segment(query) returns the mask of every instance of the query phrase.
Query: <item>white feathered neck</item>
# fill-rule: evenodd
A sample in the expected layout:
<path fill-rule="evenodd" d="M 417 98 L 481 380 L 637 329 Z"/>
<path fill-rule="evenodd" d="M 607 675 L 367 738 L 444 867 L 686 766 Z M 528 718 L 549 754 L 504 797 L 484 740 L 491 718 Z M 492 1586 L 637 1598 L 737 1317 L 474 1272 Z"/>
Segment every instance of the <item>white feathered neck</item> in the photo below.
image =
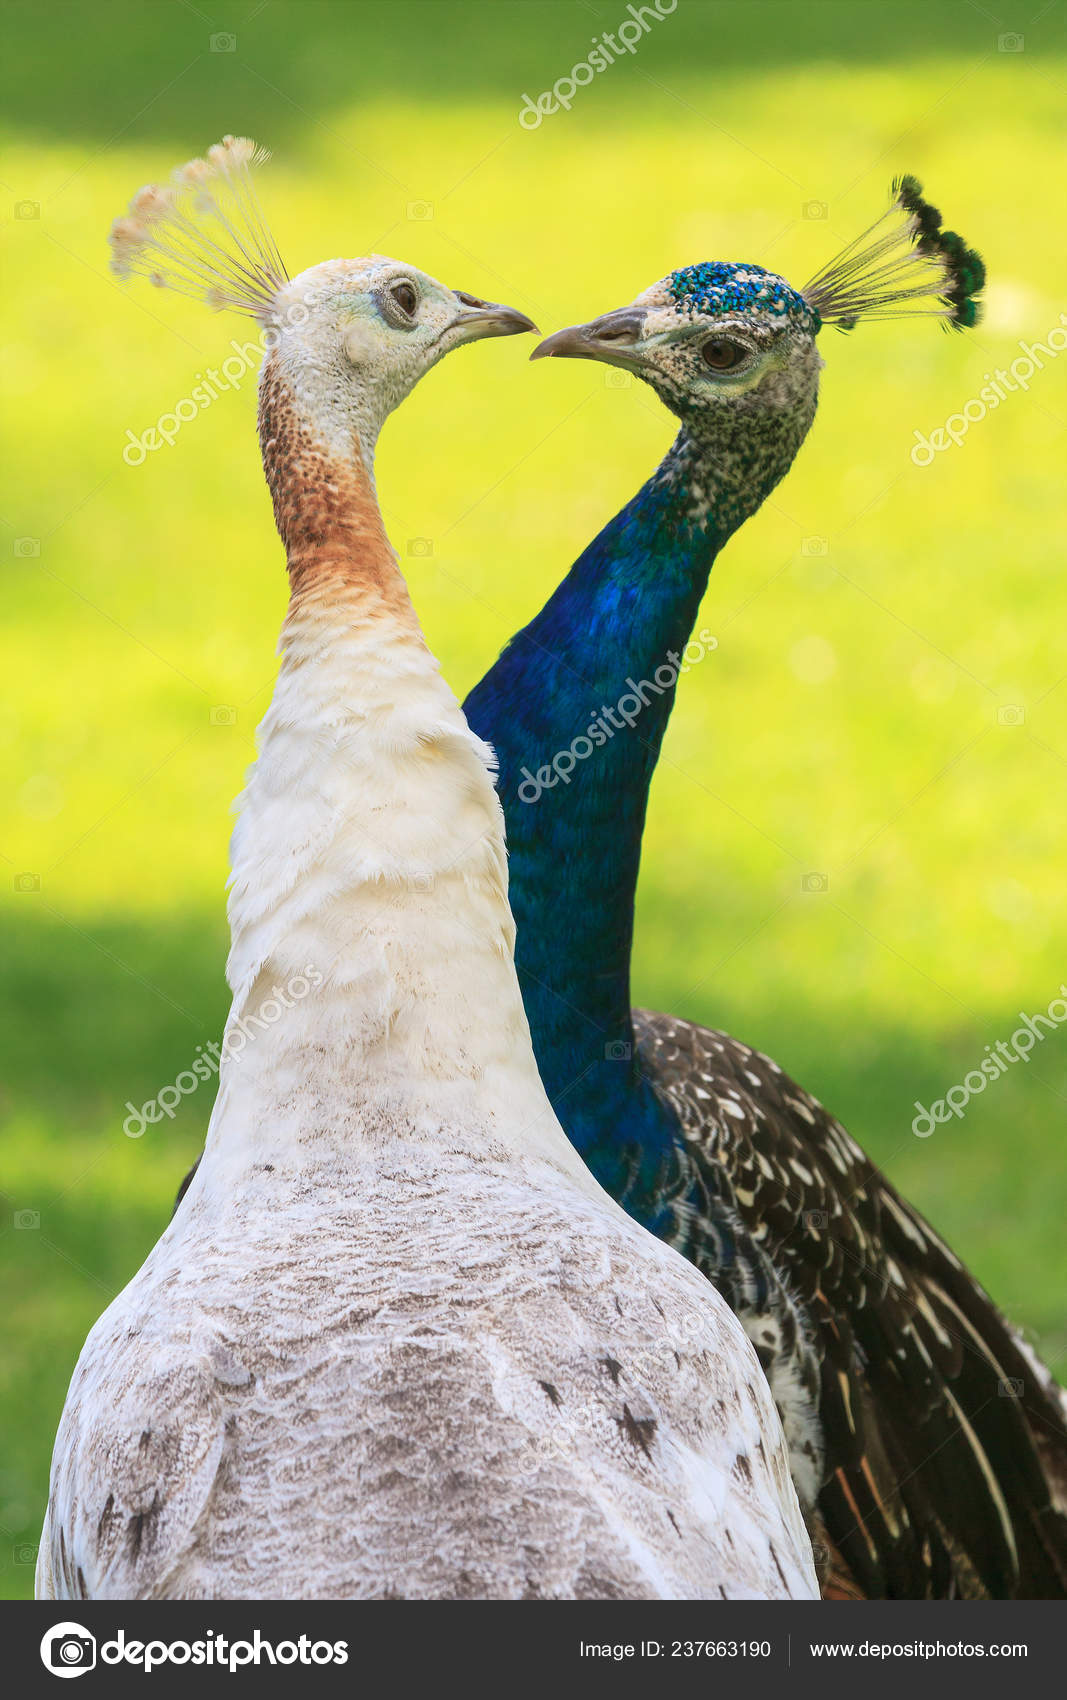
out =
<path fill-rule="evenodd" d="M 470 730 L 426 645 L 378 511 L 367 443 L 351 434 L 349 455 L 338 453 L 336 420 L 326 432 L 308 417 L 282 367 L 268 360 L 261 381 L 260 428 L 265 465 L 293 589 L 281 639 L 283 659 L 271 704 L 259 730 L 259 754 L 242 797 L 232 851 L 228 977 L 234 996 L 208 1150 L 270 1144 L 290 1153 L 401 1130 L 462 1141 L 469 1132 L 505 1151 L 536 1150 L 585 1178 L 550 1109 L 535 1064 L 514 967 L 502 814 L 490 775 L 492 752 Z"/>

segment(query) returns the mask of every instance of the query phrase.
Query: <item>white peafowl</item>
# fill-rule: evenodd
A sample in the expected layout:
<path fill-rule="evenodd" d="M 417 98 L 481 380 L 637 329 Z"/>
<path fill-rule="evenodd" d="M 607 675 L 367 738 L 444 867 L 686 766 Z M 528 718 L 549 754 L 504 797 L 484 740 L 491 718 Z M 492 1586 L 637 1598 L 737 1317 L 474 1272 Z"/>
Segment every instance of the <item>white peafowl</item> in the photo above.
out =
<path fill-rule="evenodd" d="M 115 268 L 253 315 L 267 331 L 260 392 L 260 444 L 291 580 L 280 671 L 235 831 L 230 901 L 232 1007 L 223 1060 L 204 1156 L 181 1209 L 138 1273 L 92 1329 L 75 1370 L 56 1442 L 36 1587 L 43 1598 L 817 1598 L 816 1580 L 777 1416 L 754 1352 L 725 1304 L 695 1269 L 627 1217 L 591 1178 L 552 1113 L 536 1069 L 514 968 L 502 821 L 487 747 L 472 734 L 423 637 L 377 509 L 372 457 L 383 420 L 442 356 L 465 342 L 534 328 L 520 313 L 447 289 L 417 269 L 380 257 L 326 262 L 289 281 L 251 190 L 252 143 L 230 137 L 163 187 L 143 189 L 112 233 Z"/>

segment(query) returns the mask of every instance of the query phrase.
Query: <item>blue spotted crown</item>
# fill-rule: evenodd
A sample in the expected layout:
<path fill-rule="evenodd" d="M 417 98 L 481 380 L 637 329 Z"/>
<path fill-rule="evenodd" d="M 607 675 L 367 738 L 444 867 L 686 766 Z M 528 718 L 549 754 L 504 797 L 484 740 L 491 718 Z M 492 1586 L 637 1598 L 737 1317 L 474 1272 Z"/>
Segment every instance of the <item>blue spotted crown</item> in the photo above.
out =
<path fill-rule="evenodd" d="M 802 296 L 777 275 L 754 263 L 716 262 L 693 265 L 672 273 L 668 281 L 669 293 L 681 312 L 713 315 L 749 311 L 770 314 L 791 320 L 814 333 L 819 329 L 819 318 Z"/>

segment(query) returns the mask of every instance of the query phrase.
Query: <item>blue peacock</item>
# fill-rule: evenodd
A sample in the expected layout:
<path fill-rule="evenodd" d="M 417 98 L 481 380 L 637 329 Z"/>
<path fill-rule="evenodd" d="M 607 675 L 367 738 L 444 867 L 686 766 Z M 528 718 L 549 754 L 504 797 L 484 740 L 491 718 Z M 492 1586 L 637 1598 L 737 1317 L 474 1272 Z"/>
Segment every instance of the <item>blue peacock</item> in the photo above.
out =
<path fill-rule="evenodd" d="M 783 1415 L 795 1483 L 813 1531 L 826 1597 L 1062 1597 L 1067 1579 L 1067 1431 L 1059 1392 L 971 1275 L 827 1111 L 768 1058 L 725 1034 L 630 1007 L 630 965 L 635 894 L 648 793 L 674 697 L 677 674 L 717 552 L 789 470 L 817 410 L 820 329 L 880 318 L 934 315 L 950 328 L 974 325 L 985 271 L 979 256 L 943 224 L 912 176 L 895 182 L 889 210 L 799 292 L 757 264 L 702 263 L 672 273 L 626 308 L 550 337 L 535 354 L 603 360 L 642 377 L 682 423 L 665 461 L 585 551 L 538 616 L 515 637 L 464 705 L 472 728 L 496 748 L 509 845 L 519 973 L 540 1071 L 562 1124 L 598 1179 L 640 1222 L 685 1253 L 723 1291 L 753 1340 Z M 626 688 L 643 704 L 634 732 L 617 735 L 611 707 Z M 576 734 L 594 755 L 561 769 L 553 754 L 576 747 Z"/>

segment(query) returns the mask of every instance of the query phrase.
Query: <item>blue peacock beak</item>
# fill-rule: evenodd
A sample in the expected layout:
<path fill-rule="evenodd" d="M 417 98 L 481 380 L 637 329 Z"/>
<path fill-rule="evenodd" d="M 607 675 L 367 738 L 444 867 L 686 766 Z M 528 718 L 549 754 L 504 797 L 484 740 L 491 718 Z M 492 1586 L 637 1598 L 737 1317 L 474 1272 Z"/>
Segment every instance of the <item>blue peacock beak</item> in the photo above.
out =
<path fill-rule="evenodd" d="M 551 357 L 564 357 L 590 359 L 621 366 L 637 366 L 641 361 L 639 346 L 646 314 L 646 309 L 632 306 L 600 316 L 587 324 L 570 327 L 553 334 L 541 342 L 531 355 L 532 360 Z"/>

